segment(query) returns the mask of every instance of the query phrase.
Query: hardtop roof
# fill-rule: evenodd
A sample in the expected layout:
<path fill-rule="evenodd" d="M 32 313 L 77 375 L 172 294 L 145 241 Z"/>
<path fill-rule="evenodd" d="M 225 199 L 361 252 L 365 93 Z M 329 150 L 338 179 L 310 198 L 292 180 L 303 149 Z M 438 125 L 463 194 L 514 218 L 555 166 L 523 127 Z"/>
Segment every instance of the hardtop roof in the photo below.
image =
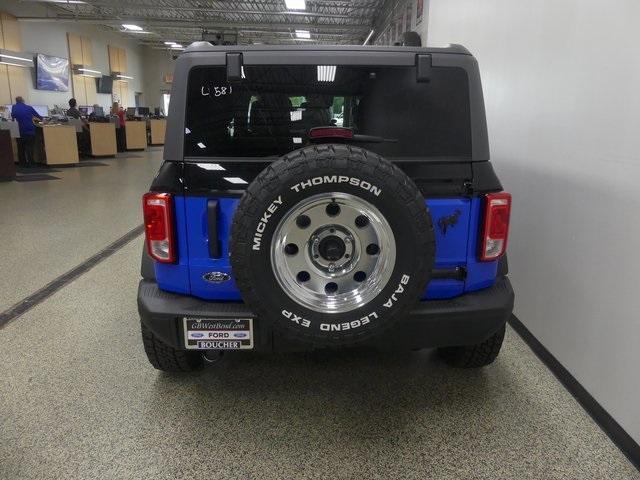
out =
<path fill-rule="evenodd" d="M 368 45 L 364 46 L 354 45 L 326 45 L 322 44 L 306 45 L 233 45 L 217 46 L 205 41 L 191 43 L 182 53 L 205 52 L 213 52 L 217 53 L 224 52 L 258 52 L 263 51 L 268 52 L 279 51 L 283 52 L 290 51 L 294 52 L 307 51 L 313 51 L 326 52 L 330 51 L 351 52 L 383 52 L 387 53 L 396 51 L 400 53 L 410 53 L 427 54 L 434 53 L 445 54 L 472 55 L 464 46 L 457 44 L 451 44 L 440 47 L 421 47 Z"/>

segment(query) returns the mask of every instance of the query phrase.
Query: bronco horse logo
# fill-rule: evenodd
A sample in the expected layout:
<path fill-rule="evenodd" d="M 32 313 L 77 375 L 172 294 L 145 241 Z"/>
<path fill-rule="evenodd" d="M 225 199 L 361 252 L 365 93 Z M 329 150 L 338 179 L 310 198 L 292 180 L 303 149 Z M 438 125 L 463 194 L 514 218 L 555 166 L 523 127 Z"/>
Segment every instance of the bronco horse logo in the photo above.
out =
<path fill-rule="evenodd" d="M 454 227 L 458 222 L 460 216 L 462 212 L 457 208 L 452 215 L 440 217 L 438 221 L 438 225 L 443 235 L 446 235 L 448 227 Z"/>

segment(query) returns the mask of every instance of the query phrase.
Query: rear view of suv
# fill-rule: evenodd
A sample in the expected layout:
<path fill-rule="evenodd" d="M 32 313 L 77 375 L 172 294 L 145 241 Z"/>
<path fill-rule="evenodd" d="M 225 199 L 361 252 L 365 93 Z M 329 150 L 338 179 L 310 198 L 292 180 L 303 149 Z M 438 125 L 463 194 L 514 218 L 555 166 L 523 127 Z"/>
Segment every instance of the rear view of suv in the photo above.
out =
<path fill-rule="evenodd" d="M 146 241 L 138 299 L 144 347 L 150 361 L 158 370 L 190 371 L 228 350 L 290 351 L 361 345 L 395 349 L 438 348 L 444 359 L 454 366 L 477 367 L 491 363 L 499 353 L 514 297 L 507 275 L 506 248 L 511 201 L 490 165 L 483 97 L 477 63 L 465 48 L 282 46 L 247 46 L 215 47 L 203 41 L 190 46 L 176 62 L 163 164 L 143 202 Z"/>

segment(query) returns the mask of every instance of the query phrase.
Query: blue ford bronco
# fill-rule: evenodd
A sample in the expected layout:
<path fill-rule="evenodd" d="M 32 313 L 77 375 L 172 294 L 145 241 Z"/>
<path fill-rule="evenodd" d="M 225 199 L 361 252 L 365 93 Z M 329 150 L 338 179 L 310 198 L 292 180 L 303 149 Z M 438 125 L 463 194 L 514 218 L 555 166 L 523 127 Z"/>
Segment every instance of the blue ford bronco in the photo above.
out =
<path fill-rule="evenodd" d="M 146 245 L 143 254 L 138 299 L 144 348 L 153 367 L 166 371 L 191 371 L 217 359 L 226 350 L 292 351 L 363 346 L 391 349 L 438 348 L 444 361 L 459 367 L 479 367 L 492 363 L 499 353 L 514 300 L 505 257 L 511 201 L 491 167 L 481 84 L 476 60 L 463 46 L 453 45 L 443 48 L 359 46 L 217 46 L 198 41 L 180 54 L 175 68 L 163 164 L 143 200 Z"/>

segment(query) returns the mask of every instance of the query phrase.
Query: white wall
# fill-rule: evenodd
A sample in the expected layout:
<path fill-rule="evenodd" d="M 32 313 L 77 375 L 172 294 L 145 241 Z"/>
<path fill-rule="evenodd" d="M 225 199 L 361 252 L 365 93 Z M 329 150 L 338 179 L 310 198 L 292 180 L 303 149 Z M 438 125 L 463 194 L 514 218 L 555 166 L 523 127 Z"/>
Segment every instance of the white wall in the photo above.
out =
<path fill-rule="evenodd" d="M 164 83 L 164 75 L 173 73 L 175 66 L 175 62 L 172 57 L 172 53 L 165 50 L 158 50 L 146 48 L 144 53 L 143 62 L 143 73 L 145 93 L 145 100 L 149 107 L 163 107 L 162 93 L 166 91 L 170 91 L 172 85 Z"/>
<path fill-rule="evenodd" d="M 41 53 L 69 58 L 67 32 L 89 37 L 92 41 L 93 67 L 106 75 L 110 74 L 108 54 L 108 44 L 123 48 L 127 51 L 128 75 L 135 78 L 129 81 L 129 105 L 134 106 L 134 93 L 143 91 L 142 48 L 138 44 L 128 40 L 117 34 L 102 30 L 98 26 L 61 22 L 20 22 L 20 27 L 24 52 Z M 72 92 L 54 92 L 36 90 L 33 81 L 29 81 L 29 102 L 34 105 L 47 105 L 51 107 L 55 104 L 66 107 Z M 98 94 L 98 103 L 108 111 L 111 105 L 111 95 L 105 94 Z"/>
<path fill-rule="evenodd" d="M 640 194 L 640 63 L 638 59 L 640 4 L 637 0 L 539 0 L 532 2 L 505 0 L 430 0 L 428 45 L 463 43 L 479 60 L 483 79 L 493 163 L 506 188 L 514 194 L 514 202 L 509 261 L 516 294 L 516 315 L 623 427 L 635 440 L 640 442 L 640 291 L 637 286 L 640 269 Z"/>

